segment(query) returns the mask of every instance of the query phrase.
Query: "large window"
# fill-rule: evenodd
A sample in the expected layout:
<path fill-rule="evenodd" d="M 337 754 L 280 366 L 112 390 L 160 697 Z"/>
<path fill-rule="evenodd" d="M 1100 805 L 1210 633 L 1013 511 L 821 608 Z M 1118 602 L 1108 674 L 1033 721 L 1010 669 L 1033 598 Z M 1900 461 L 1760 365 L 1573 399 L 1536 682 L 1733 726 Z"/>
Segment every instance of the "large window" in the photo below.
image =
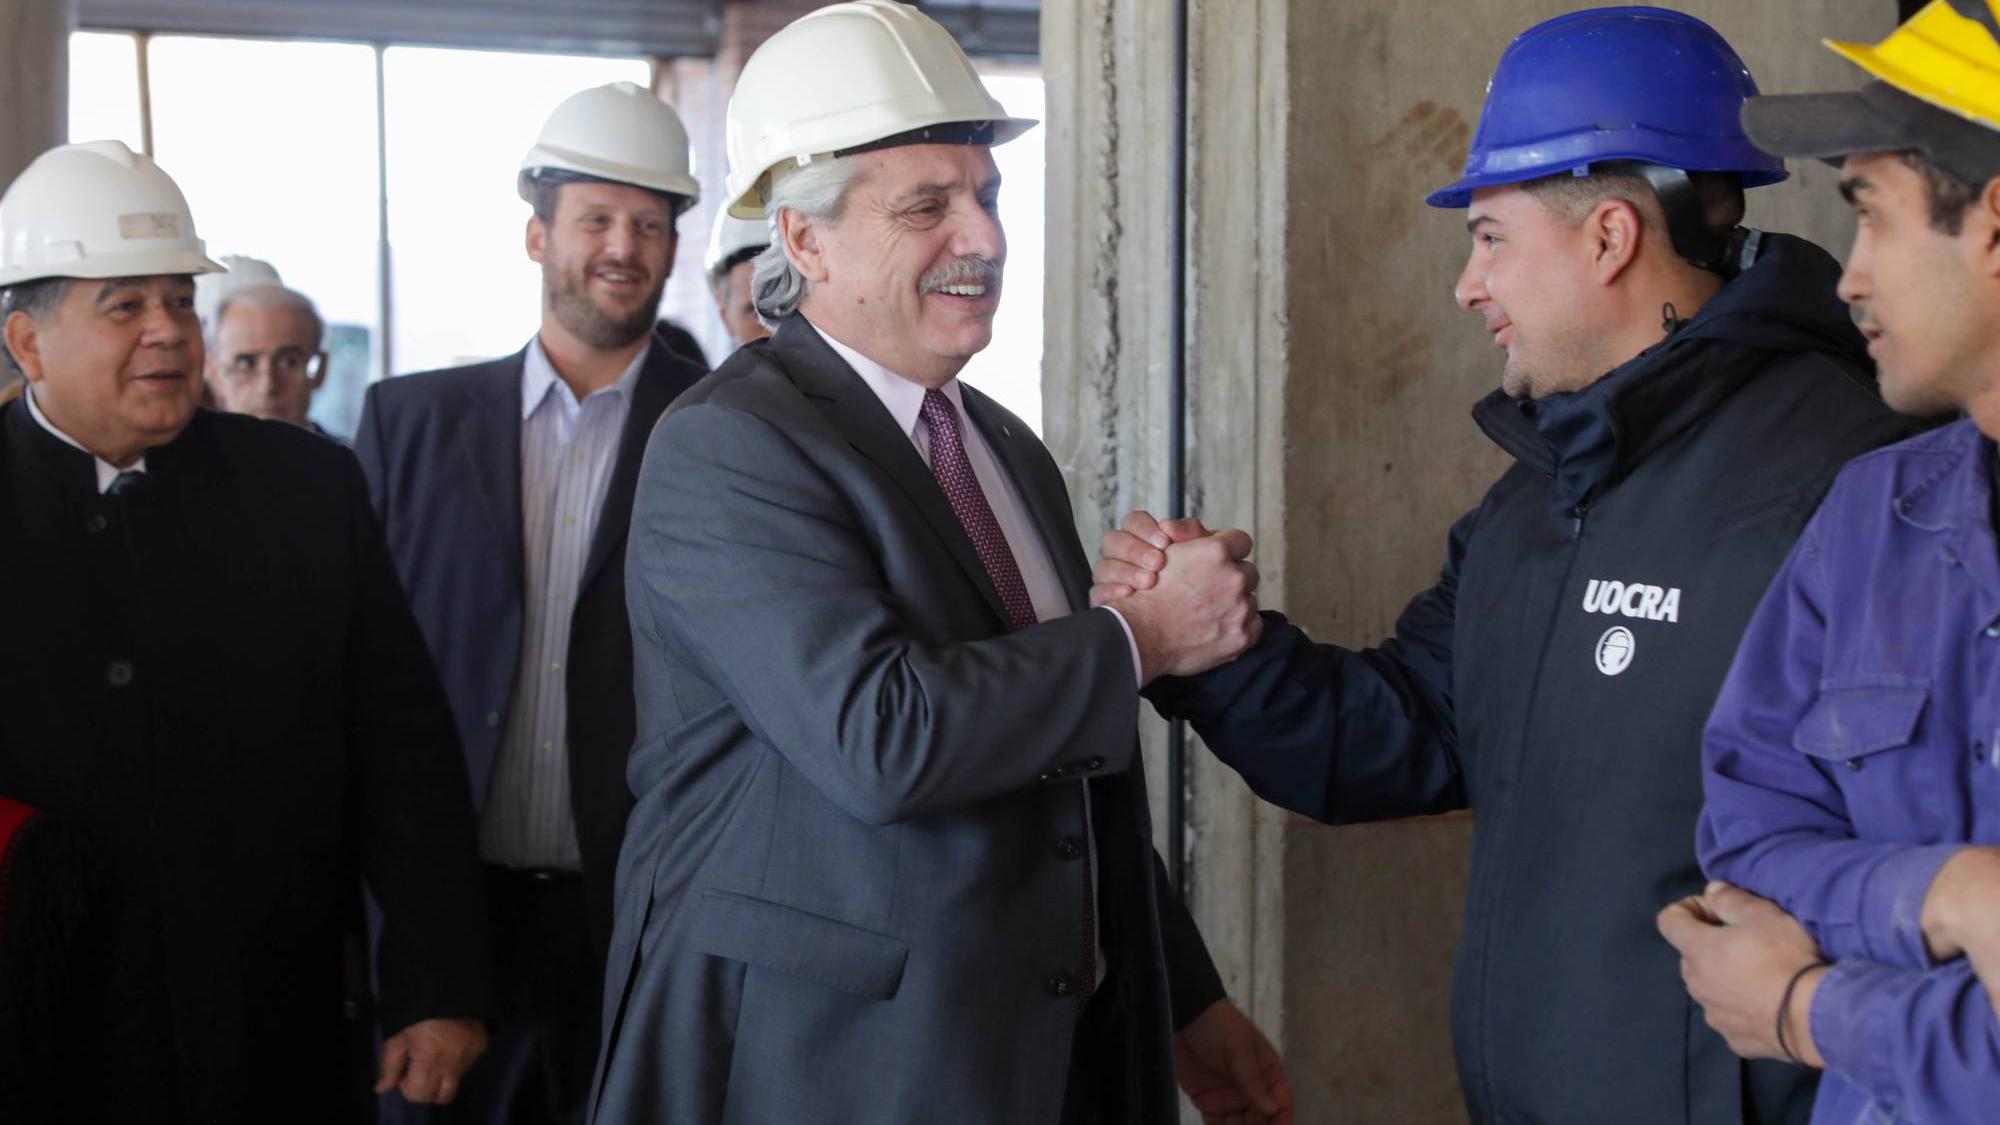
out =
<path fill-rule="evenodd" d="M 328 322 L 333 362 L 327 386 L 314 400 L 313 418 L 335 433 L 353 433 L 366 384 L 380 377 L 512 352 L 532 334 L 538 313 L 539 271 L 523 254 L 522 233 L 528 211 L 513 189 L 517 165 L 546 115 L 566 96 L 586 87 L 621 79 L 646 83 L 651 68 L 645 60 L 418 48 L 377 49 L 359 44 L 257 39 L 81 33 L 72 36 L 69 136 L 76 140 L 114 138 L 151 152 L 184 190 L 211 255 L 245 254 L 271 261 L 288 284 L 313 299 Z M 389 277 L 383 278 L 383 215 L 387 216 Z"/>
<path fill-rule="evenodd" d="M 994 148 L 993 154 L 1001 176 L 1000 217 L 1008 245 L 1001 304 L 995 319 L 993 343 L 970 362 L 961 377 L 1018 415 L 1040 434 L 1042 427 L 1041 363 L 1043 351 L 1044 237 L 1046 126 L 1040 126 L 1015 141 Z M 1013 116 L 1046 121 L 1044 83 L 1038 75 L 999 71 L 982 76 L 987 86 Z"/>
<path fill-rule="evenodd" d="M 376 372 L 380 322 L 378 246 L 379 223 L 374 51 L 367 46 L 318 42 L 160 37 L 148 46 L 154 156 L 183 189 L 211 254 L 246 254 L 273 262 L 287 284 L 312 298 L 328 324 L 333 366 L 314 404 L 316 420 L 333 433 L 353 434 L 365 386 Z"/>
<path fill-rule="evenodd" d="M 619 80 L 648 84 L 652 67 L 645 59 L 303 41 L 85 32 L 71 37 L 70 137 L 74 140 L 115 138 L 151 152 L 184 189 L 211 255 L 245 254 L 271 261 L 289 285 L 314 299 L 327 319 L 334 358 L 328 385 L 314 401 L 313 418 L 335 433 L 352 434 L 367 383 L 383 377 L 506 354 L 525 344 L 539 320 L 540 272 L 523 251 L 528 208 L 514 191 L 518 162 L 554 105 L 579 89 Z M 994 150 L 1004 181 L 1000 213 L 1010 242 L 1005 292 L 992 346 L 969 366 L 964 376 L 1039 429 L 1045 129 Z M 1044 117 L 1043 83 L 1032 70 L 992 69 L 985 81 L 1013 115 Z M 680 286 L 663 305 L 662 314 L 698 326 L 715 316 L 702 287 Z M 681 234 L 698 262 L 708 228 L 684 219 Z M 700 166 L 705 196 L 721 194 L 722 169 Z"/>
<path fill-rule="evenodd" d="M 525 225 L 531 210 L 515 190 L 519 162 L 556 104 L 579 90 L 619 80 L 648 84 L 650 67 L 645 61 L 421 48 L 390 48 L 385 57 L 389 231 L 392 269 L 392 371 L 404 373 L 512 352 L 528 342 L 540 320 L 541 269 L 524 255 Z"/>

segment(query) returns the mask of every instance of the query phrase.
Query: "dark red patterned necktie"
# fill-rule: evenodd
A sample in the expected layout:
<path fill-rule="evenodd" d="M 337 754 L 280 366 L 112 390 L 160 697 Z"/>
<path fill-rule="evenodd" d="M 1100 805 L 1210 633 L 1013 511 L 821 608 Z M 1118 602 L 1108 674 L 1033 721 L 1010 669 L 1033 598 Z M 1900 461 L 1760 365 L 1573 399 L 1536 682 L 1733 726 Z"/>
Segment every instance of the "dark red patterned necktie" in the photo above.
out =
<path fill-rule="evenodd" d="M 1011 628 L 1020 629 L 1036 624 L 1038 620 L 1018 566 L 965 452 L 955 410 L 947 397 L 935 388 L 925 392 L 920 414 L 929 427 L 930 468 L 972 542 L 1006 610 Z"/>
<path fill-rule="evenodd" d="M 955 410 L 947 397 L 935 388 L 926 391 L 920 412 L 929 429 L 930 467 L 976 550 L 1007 611 L 1011 627 L 1018 630 L 1036 624 L 1038 620 L 1019 568 L 987 499 L 974 474 L 964 448 Z M 1083 950 L 1078 997 L 1088 997 L 1096 985 L 1096 910 L 1093 880 L 1087 866 L 1084 877 Z M 1089 822 L 1087 792 L 1083 795 L 1086 826 Z"/>

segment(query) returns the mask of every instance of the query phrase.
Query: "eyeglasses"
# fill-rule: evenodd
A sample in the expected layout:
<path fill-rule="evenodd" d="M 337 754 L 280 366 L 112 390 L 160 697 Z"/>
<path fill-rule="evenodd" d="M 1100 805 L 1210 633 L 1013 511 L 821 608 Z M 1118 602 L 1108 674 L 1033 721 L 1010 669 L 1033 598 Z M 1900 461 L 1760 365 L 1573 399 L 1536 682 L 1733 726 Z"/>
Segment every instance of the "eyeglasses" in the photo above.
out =
<path fill-rule="evenodd" d="M 239 353 L 229 357 L 224 367 L 225 376 L 233 380 L 248 380 L 267 367 L 275 378 L 286 380 L 304 379 L 316 380 L 324 369 L 328 354 L 324 351 L 309 353 L 297 348 L 281 348 L 274 352 L 262 353 Z"/>

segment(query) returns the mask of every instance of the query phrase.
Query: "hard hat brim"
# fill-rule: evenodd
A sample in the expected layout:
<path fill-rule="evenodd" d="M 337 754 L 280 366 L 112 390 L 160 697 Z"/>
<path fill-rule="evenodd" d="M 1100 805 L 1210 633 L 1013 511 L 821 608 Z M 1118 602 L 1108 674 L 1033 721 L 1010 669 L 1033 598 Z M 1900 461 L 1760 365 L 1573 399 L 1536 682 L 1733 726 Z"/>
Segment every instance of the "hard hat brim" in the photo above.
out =
<path fill-rule="evenodd" d="M 997 118 L 925 122 L 892 137 L 907 138 L 926 129 L 941 129 L 953 126 L 990 126 L 990 138 L 975 141 L 943 140 L 936 143 L 975 143 L 985 147 L 996 147 L 1019 137 L 1041 123 L 1037 119 L 1007 117 Z M 772 169 L 766 166 L 739 191 L 732 193 L 726 205 L 728 214 L 739 219 L 752 220 L 768 218 L 758 195 L 759 187 Z M 856 154 L 895 144 L 923 143 L 916 139 L 892 139 L 879 136 L 863 136 L 828 151 L 825 156 Z"/>
<path fill-rule="evenodd" d="M 1877 81 L 1857 91 L 1758 97 L 1747 101 L 1741 115 L 1746 132 L 1764 150 L 1785 157 L 1818 159 L 1836 165 L 1850 155 L 1915 151 L 1968 182 L 1981 186 L 2000 172 L 2000 133 Z"/>
<path fill-rule="evenodd" d="M 149 251 L 112 255 L 98 255 L 66 261 L 30 264 L 0 271 L 0 288 L 33 281 L 63 278 L 102 280 L 113 278 L 194 275 L 226 272 L 226 267 L 195 250 L 166 252 Z"/>
<path fill-rule="evenodd" d="M 1463 209 L 1470 205 L 1473 194 L 1480 189 L 1522 183 L 1598 165 L 1625 162 L 1660 164 L 1687 172 L 1731 173 L 1739 176 L 1745 188 L 1768 186 L 1789 178 L 1781 162 L 1739 138 L 1729 144 L 1710 143 L 1706 154 L 1674 152 L 1685 145 L 1656 130 L 1634 128 L 1622 130 L 1594 129 L 1531 144 L 1477 153 L 1462 178 L 1425 196 L 1427 205 L 1441 209 Z"/>

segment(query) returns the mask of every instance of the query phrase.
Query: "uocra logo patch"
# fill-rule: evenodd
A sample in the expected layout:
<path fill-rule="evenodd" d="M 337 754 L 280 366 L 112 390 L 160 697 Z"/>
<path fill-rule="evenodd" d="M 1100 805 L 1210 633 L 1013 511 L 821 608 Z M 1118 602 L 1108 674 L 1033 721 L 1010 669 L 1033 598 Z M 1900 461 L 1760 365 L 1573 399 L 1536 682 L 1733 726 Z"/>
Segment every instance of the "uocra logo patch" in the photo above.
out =
<path fill-rule="evenodd" d="M 1646 584 L 1590 579 L 1581 605 L 1586 612 L 1677 623 L 1682 593 L 1681 588 L 1666 588 Z"/>
<path fill-rule="evenodd" d="M 1600 672 L 1607 676 L 1619 675 L 1629 667 L 1636 653 L 1636 639 L 1630 630 L 1623 626 L 1613 626 L 1600 637 L 1595 648 L 1596 664 Z"/>

